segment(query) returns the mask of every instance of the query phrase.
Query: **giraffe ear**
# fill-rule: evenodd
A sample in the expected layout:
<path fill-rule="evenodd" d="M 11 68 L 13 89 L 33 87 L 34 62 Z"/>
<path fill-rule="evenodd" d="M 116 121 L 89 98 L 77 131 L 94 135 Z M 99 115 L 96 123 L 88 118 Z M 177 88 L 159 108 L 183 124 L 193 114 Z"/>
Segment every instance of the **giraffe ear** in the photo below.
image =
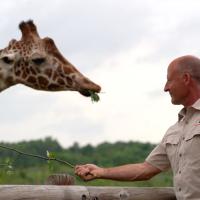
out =
<path fill-rule="evenodd" d="M 54 40 L 48 37 L 45 37 L 43 40 L 43 41 L 45 48 L 46 51 L 52 53 L 59 53 L 60 55 L 59 51 L 54 42 Z"/>
<path fill-rule="evenodd" d="M 15 39 L 13 39 L 9 42 L 8 46 L 12 46 L 13 44 L 17 42 L 17 40 Z"/>
<path fill-rule="evenodd" d="M 48 50 L 52 51 L 54 49 L 58 50 L 57 49 L 57 48 L 53 40 L 54 39 L 48 38 L 50 37 L 45 37 L 43 40 L 43 41 L 45 45 L 46 50 Z"/>
<path fill-rule="evenodd" d="M 43 40 L 43 41 L 45 48 L 46 51 L 51 54 L 58 58 L 64 63 L 69 63 L 63 56 L 59 51 L 54 42 L 53 39 L 49 38 L 50 37 L 45 37 Z"/>
<path fill-rule="evenodd" d="M 39 34 L 38 34 L 36 25 L 34 24 L 32 20 L 30 20 L 26 22 L 22 21 L 19 25 L 19 29 L 21 30 L 22 34 L 22 40 L 25 40 L 30 38 L 30 36 L 35 37 L 39 37 Z"/>

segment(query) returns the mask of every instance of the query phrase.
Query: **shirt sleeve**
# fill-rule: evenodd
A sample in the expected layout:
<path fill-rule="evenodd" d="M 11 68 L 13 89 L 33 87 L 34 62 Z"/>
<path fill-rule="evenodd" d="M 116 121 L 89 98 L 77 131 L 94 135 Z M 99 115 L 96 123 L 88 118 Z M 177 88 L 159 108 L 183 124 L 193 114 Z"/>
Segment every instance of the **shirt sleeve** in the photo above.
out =
<path fill-rule="evenodd" d="M 159 169 L 162 171 L 165 171 L 169 169 L 170 167 L 170 162 L 167 155 L 165 145 L 163 141 L 159 144 L 158 144 L 148 156 L 145 160 L 146 162 Z"/>

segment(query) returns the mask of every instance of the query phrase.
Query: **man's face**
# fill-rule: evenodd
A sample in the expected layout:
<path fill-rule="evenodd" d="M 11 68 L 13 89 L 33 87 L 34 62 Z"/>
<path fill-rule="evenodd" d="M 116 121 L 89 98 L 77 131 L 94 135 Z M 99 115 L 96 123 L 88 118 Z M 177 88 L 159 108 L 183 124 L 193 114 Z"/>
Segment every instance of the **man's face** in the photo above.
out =
<path fill-rule="evenodd" d="M 188 90 L 187 87 L 184 82 L 184 77 L 183 73 L 180 72 L 178 68 L 177 63 L 174 61 L 169 65 L 167 75 L 167 81 L 165 85 L 164 90 L 165 92 L 169 92 L 170 96 L 171 96 L 171 100 L 172 104 L 178 105 L 182 104 L 183 106 L 186 99 L 188 94 Z"/>

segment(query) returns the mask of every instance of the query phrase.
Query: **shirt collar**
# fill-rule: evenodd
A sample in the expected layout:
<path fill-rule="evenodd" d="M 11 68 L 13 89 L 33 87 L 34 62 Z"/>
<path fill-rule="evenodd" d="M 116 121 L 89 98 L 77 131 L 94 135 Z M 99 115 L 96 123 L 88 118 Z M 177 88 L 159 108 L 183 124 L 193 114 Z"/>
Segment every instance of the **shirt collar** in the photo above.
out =
<path fill-rule="evenodd" d="M 182 108 L 178 114 L 178 121 L 182 121 L 181 120 L 186 114 L 186 108 Z"/>
<path fill-rule="evenodd" d="M 195 108 L 196 110 L 200 110 L 200 97 L 191 107 Z"/>
<path fill-rule="evenodd" d="M 186 110 L 185 106 L 184 108 L 182 108 L 178 114 L 178 121 L 180 121 L 186 114 L 186 112 L 188 108 Z M 200 110 L 200 97 L 193 105 L 189 107 L 190 108 L 188 109 L 193 108 L 197 110 Z"/>

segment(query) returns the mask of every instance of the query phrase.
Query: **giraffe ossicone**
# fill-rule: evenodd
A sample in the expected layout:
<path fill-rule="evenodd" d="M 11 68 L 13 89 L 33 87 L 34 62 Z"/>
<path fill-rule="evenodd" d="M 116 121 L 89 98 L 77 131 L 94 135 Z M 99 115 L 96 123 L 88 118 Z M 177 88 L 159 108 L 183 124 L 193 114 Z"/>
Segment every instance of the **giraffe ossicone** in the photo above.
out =
<path fill-rule="evenodd" d="M 38 90 L 51 91 L 63 91 L 67 90 L 80 92 L 83 96 L 91 96 L 91 91 L 99 94 L 101 87 L 90 80 L 86 77 L 80 72 L 66 59 L 62 55 L 57 48 L 54 42 L 51 38 L 46 37 L 42 39 L 39 35 L 36 27 L 32 20 L 27 21 L 19 23 L 19 27 L 22 33 L 22 38 L 18 41 L 14 39 L 11 40 L 6 48 L 0 50 L 0 92 L 14 85 L 19 84 L 23 84 L 30 87 Z"/>

